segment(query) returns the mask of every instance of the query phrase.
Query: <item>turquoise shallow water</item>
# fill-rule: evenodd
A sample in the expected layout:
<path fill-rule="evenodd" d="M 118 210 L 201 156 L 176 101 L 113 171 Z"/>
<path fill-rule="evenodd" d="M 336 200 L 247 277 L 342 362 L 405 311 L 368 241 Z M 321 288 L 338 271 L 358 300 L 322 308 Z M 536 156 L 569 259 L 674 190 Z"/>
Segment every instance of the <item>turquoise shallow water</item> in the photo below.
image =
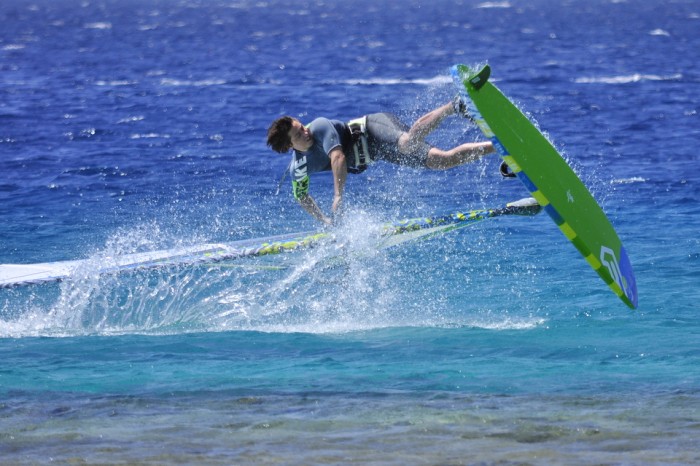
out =
<path fill-rule="evenodd" d="M 602 205 L 629 251 L 639 284 L 639 310 L 631 311 L 611 293 L 546 216 L 496 218 L 435 239 L 383 251 L 368 249 L 370 231 L 387 220 L 494 206 L 528 195 L 519 182 L 500 179 L 496 158 L 446 172 L 422 172 L 380 164 L 348 181 L 349 218 L 342 234 L 347 254 L 340 257 L 334 246 L 215 266 L 185 267 L 96 278 L 87 266 L 82 279 L 0 291 L 0 454 L 5 464 L 85 463 L 92 464 L 694 464 L 699 462 L 700 402 L 700 240 L 698 154 L 698 62 L 700 10 L 695 2 L 385 2 L 284 4 L 277 2 L 110 1 L 84 3 L 67 1 L 5 2 L 0 7 L 0 264 L 89 258 L 95 264 L 111 255 L 309 230 L 317 227 L 294 203 L 286 188 L 273 194 L 288 160 L 270 153 L 263 143 L 268 123 L 280 114 L 347 119 L 375 111 L 393 111 L 407 122 L 453 96 L 448 69 L 454 63 L 490 63 L 496 84 L 545 129 Z M 443 148 L 480 135 L 453 118 L 430 138 Z M 312 180 L 312 191 L 324 209 L 330 206 L 331 179 L 322 175 Z"/>
<path fill-rule="evenodd" d="M 265 464 L 343 463 L 351 461 L 386 463 L 466 463 L 486 461 L 597 464 L 601 462 L 692 464 L 697 458 L 696 441 L 698 405 L 696 379 L 697 352 L 664 350 L 650 354 L 620 352 L 615 340 L 628 324 L 609 320 L 604 324 L 592 322 L 566 327 L 519 330 L 400 328 L 324 335 L 245 332 L 200 333 L 170 336 L 137 336 L 25 339 L 3 342 L 3 356 L 8 369 L 2 372 L 4 386 L 16 387 L 5 393 L 2 409 L 4 451 L 19 463 L 43 462 L 47 455 L 64 460 L 77 457 L 88 462 L 204 463 L 251 462 Z M 627 346 L 645 347 L 635 336 Z M 33 380 L 31 390 L 19 387 Z"/>

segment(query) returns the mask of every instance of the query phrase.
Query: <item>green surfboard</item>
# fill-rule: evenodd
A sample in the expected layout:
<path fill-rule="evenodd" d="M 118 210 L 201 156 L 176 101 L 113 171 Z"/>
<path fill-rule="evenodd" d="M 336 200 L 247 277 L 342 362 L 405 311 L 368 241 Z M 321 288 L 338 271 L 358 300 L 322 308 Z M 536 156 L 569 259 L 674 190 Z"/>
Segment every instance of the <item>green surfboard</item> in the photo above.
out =
<path fill-rule="evenodd" d="M 465 65 L 452 66 L 452 76 L 467 107 L 469 113 L 486 137 L 490 139 L 501 157 L 587 261 L 617 296 L 631 308 L 636 309 L 638 302 L 635 276 L 627 253 L 611 223 L 584 184 L 552 145 L 522 112 L 488 80 L 491 71 L 488 65 L 478 70 L 474 70 Z"/>

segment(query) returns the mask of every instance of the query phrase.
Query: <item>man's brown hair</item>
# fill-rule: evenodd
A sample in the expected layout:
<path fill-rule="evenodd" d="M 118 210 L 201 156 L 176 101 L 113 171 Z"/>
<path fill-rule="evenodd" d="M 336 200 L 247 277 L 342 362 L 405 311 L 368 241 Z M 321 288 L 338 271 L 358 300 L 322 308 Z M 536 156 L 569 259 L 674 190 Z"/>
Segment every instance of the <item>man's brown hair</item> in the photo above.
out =
<path fill-rule="evenodd" d="M 289 116 L 283 116 L 274 121 L 268 129 L 267 138 L 267 145 L 272 148 L 275 152 L 282 153 L 288 152 L 292 145 L 291 141 L 289 137 L 289 132 L 292 128 L 293 118 Z"/>

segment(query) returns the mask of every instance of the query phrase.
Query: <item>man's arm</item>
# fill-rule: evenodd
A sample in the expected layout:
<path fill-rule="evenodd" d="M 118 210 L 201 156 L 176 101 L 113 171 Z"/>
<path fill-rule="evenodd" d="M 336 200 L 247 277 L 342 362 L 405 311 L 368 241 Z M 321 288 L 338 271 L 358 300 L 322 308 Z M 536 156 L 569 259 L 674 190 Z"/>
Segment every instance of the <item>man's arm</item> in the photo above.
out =
<path fill-rule="evenodd" d="M 338 147 L 330 151 L 331 166 L 333 175 L 334 187 L 334 198 L 332 208 L 333 213 L 338 213 L 342 205 L 342 198 L 347 175 L 347 168 L 345 155 L 341 147 Z"/>
<path fill-rule="evenodd" d="M 330 154 L 334 185 L 334 197 L 332 210 L 336 214 L 341 207 L 344 188 L 347 175 L 347 169 L 344 152 L 339 147 L 332 150 Z M 328 225 L 332 224 L 332 220 L 323 213 L 314 200 L 308 193 L 304 194 L 297 199 L 304 210 L 318 220 Z"/>
<path fill-rule="evenodd" d="M 326 216 L 324 214 L 318 206 L 313 198 L 309 194 L 305 194 L 297 199 L 298 200 L 303 209 L 315 218 L 325 224 L 330 225 L 332 224 L 332 220 Z"/>

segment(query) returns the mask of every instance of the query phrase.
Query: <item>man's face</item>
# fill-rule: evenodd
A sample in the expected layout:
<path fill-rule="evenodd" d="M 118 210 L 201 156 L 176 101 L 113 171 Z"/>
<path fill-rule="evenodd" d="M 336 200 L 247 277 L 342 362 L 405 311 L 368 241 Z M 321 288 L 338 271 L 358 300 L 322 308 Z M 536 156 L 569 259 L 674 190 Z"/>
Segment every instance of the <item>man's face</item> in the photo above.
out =
<path fill-rule="evenodd" d="M 314 140 L 312 135 L 308 128 L 304 127 L 301 122 L 297 120 L 293 120 L 291 128 L 288 133 L 293 148 L 298 151 L 308 151 L 312 147 Z"/>

